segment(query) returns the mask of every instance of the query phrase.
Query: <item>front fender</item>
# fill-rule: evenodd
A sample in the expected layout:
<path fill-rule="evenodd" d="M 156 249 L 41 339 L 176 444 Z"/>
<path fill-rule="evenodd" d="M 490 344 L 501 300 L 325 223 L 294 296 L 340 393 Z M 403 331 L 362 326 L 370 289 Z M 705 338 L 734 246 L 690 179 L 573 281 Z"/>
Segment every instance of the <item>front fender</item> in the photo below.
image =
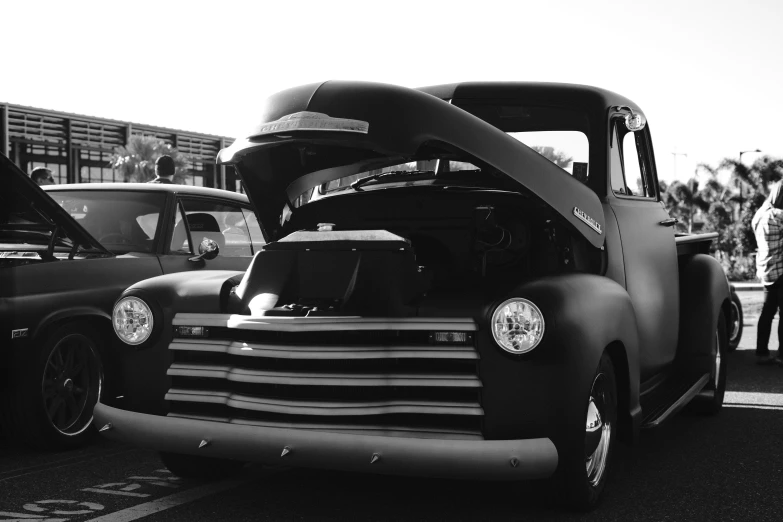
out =
<path fill-rule="evenodd" d="M 199 271 L 169 274 L 140 281 L 124 291 L 120 298 L 133 295 L 142 299 L 152 307 L 155 325 L 152 336 L 147 343 L 135 348 L 118 341 L 124 347 L 121 354 L 123 380 L 125 384 L 126 400 L 123 406 L 136 412 L 160 414 L 166 411 L 163 399 L 170 385 L 166 372 L 172 360 L 168 348 L 173 336 L 172 324 L 175 313 L 220 313 L 223 305 L 222 300 L 228 293 L 229 289 L 240 281 L 243 273 L 238 271 Z"/>
<path fill-rule="evenodd" d="M 77 306 L 57 310 L 43 317 L 36 325 L 30 337 L 36 341 L 40 340 L 39 338 L 42 333 L 47 331 L 52 325 L 72 319 L 98 319 L 106 321 L 108 325 L 112 317 L 104 310 L 96 307 L 86 306 Z"/>
<path fill-rule="evenodd" d="M 572 430 L 574 423 L 583 423 L 587 405 L 586 401 L 601 355 L 608 349 L 617 373 L 619 403 L 622 419 L 637 427 L 641 417 L 639 402 L 639 361 L 637 324 L 633 307 L 625 288 L 608 278 L 587 274 L 570 274 L 539 279 L 520 286 L 505 297 L 524 297 L 535 303 L 541 310 L 545 319 L 545 333 L 541 344 L 525 356 L 514 356 L 504 352 L 495 344 L 490 331 L 481 338 L 492 346 L 481 346 L 481 366 L 485 423 L 493 437 L 521 433 L 526 437 L 539 432 L 554 436 L 550 431 L 555 423 L 560 434 L 566 429 Z M 500 300 L 487 309 L 488 320 Z"/>

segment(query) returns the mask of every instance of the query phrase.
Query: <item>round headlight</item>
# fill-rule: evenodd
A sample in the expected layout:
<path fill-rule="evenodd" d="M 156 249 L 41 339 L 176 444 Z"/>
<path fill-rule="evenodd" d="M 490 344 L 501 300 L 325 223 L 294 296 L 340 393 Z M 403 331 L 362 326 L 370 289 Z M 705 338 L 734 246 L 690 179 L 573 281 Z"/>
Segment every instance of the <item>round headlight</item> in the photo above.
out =
<path fill-rule="evenodd" d="M 512 298 L 499 305 L 493 314 L 491 324 L 493 336 L 498 345 L 506 351 L 513 354 L 524 354 L 536 347 L 543 337 L 545 326 L 543 315 L 537 306 L 530 301 L 522 298 Z"/>
<path fill-rule="evenodd" d="M 123 298 L 116 303 L 113 312 L 112 322 L 115 332 L 122 341 L 130 345 L 139 345 L 148 339 L 152 333 L 154 323 L 152 310 L 141 298 L 131 296 Z"/>

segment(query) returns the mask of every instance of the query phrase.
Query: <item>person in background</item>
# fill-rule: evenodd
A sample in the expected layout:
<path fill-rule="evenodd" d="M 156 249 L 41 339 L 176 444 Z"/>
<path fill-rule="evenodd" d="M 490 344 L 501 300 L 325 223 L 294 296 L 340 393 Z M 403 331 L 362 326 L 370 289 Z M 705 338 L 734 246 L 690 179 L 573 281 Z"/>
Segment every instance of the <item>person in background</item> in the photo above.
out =
<path fill-rule="evenodd" d="M 764 304 L 758 321 L 756 355 L 759 364 L 777 364 L 783 366 L 783 354 L 780 343 L 783 342 L 783 320 L 779 321 L 778 328 L 779 349 L 777 355 L 773 357 L 770 353 L 768 346 L 771 330 L 772 322 L 777 311 L 783 311 L 783 265 L 783 184 L 778 181 L 772 188 L 768 197 L 753 217 L 751 224 L 754 232 L 758 247 L 758 253 L 756 258 L 757 276 L 764 286 Z"/>
<path fill-rule="evenodd" d="M 168 155 L 161 155 L 156 161 L 155 167 L 156 177 L 155 179 L 148 182 L 149 183 L 173 184 L 172 178 L 175 172 L 175 166 L 173 158 Z"/>
<path fill-rule="evenodd" d="M 51 185 L 55 184 L 52 171 L 50 169 L 43 167 L 38 167 L 33 170 L 30 175 L 31 179 L 39 185 Z"/>

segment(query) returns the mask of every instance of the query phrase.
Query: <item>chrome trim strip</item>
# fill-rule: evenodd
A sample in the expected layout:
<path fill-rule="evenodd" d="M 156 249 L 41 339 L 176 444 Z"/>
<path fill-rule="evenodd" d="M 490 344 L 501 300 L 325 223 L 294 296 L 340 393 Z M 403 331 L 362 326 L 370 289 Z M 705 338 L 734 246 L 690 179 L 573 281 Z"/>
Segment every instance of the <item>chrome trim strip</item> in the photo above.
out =
<path fill-rule="evenodd" d="M 339 346 L 331 345 L 296 345 L 252 343 L 215 339 L 174 339 L 168 347 L 172 350 L 223 353 L 234 355 L 287 359 L 326 360 L 381 359 L 446 359 L 477 360 L 479 356 L 474 347 L 467 345 L 352 345 Z"/>
<path fill-rule="evenodd" d="M 223 327 L 239 329 L 294 332 L 371 330 L 378 331 L 417 331 L 426 330 L 477 331 L 478 327 L 472 318 L 423 318 L 419 317 L 403 318 L 332 317 L 254 317 L 242 315 L 179 313 L 173 319 L 173 326 L 202 326 Z"/>
<path fill-rule="evenodd" d="M 326 373 L 260 370 L 222 365 L 214 365 L 190 363 L 173 363 L 167 372 L 168 376 L 173 376 L 220 379 L 236 382 L 298 386 L 369 386 L 373 387 L 396 386 L 423 387 L 478 388 L 483 386 L 480 380 L 476 375 L 454 374 L 372 374 Z"/>
<path fill-rule="evenodd" d="M 481 416 L 485 413 L 478 403 L 413 400 L 405 400 L 340 402 L 334 401 L 307 401 L 257 397 L 224 391 L 202 390 L 192 390 L 173 388 L 166 394 L 165 399 L 171 401 L 197 403 L 220 404 L 239 409 L 296 415 L 341 416 L 381 415 L 402 413 Z"/>
<path fill-rule="evenodd" d="M 191 419 L 240 425 L 283 429 L 314 430 L 348 434 L 405 437 L 416 438 L 438 438 L 446 440 L 483 440 L 483 436 L 480 430 L 454 429 L 433 427 L 386 426 L 382 425 L 364 424 L 307 423 L 287 422 L 221 417 L 216 416 L 169 413 L 168 417 Z"/>

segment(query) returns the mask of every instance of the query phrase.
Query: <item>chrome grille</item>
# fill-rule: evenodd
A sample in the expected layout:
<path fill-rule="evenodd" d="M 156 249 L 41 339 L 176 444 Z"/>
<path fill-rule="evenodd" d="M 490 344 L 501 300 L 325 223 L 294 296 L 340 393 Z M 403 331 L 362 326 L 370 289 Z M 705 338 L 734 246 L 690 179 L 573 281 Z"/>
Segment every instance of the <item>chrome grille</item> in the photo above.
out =
<path fill-rule="evenodd" d="M 210 339 L 175 338 L 170 345 L 173 361 L 168 371 L 173 383 L 166 397 L 170 405 L 170 416 L 193 418 L 248 425 L 423 438 L 480 439 L 483 414 L 480 398 L 482 385 L 477 372 L 478 354 L 472 343 L 463 345 L 438 345 L 429 343 L 429 333 L 435 331 L 475 332 L 476 326 L 472 319 L 404 319 L 260 317 L 201 314 L 178 314 L 173 325 L 210 327 Z"/>

